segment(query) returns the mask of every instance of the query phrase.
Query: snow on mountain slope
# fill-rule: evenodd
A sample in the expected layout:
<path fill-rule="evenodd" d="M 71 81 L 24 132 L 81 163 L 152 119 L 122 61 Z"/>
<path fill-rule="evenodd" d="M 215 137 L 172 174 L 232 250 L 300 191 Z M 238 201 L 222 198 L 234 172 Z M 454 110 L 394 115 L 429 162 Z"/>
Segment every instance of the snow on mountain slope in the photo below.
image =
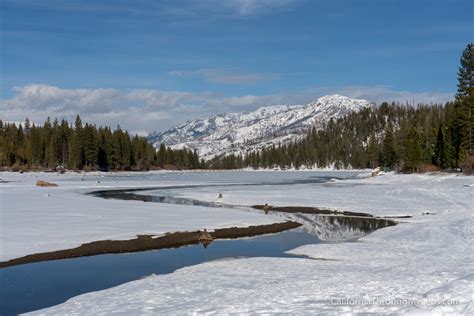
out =
<path fill-rule="evenodd" d="M 320 128 L 332 118 L 337 118 L 370 106 L 370 101 L 350 98 L 338 95 L 328 95 L 306 105 L 281 105 L 261 107 L 254 111 L 246 113 L 225 113 L 184 123 L 164 132 L 154 132 L 149 135 L 150 141 L 158 148 L 162 143 L 173 148 L 187 148 L 197 150 L 200 156 L 206 159 L 223 154 L 240 154 L 250 151 L 256 150 L 269 145 L 288 142 L 300 138 L 307 130 L 313 126 Z"/>

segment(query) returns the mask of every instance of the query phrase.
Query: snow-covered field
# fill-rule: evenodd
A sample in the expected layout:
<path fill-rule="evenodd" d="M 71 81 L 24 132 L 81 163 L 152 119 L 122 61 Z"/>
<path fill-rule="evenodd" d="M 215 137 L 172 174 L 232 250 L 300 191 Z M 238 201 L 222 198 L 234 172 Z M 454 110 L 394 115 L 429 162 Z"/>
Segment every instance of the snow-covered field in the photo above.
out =
<path fill-rule="evenodd" d="M 171 274 L 150 277 L 102 291 L 81 295 L 55 307 L 39 311 L 40 314 L 98 314 L 121 313 L 125 314 L 258 313 L 326 314 L 331 313 L 424 313 L 473 314 L 474 272 L 472 239 L 474 177 L 451 174 L 405 175 L 388 174 L 372 178 L 361 177 L 347 180 L 335 180 L 328 183 L 300 183 L 273 185 L 243 185 L 215 188 L 199 187 L 176 191 L 180 196 L 212 201 L 216 200 L 217 192 L 223 193 L 223 202 L 234 204 L 308 205 L 363 212 L 379 215 L 413 215 L 397 226 L 381 229 L 355 242 L 313 244 L 294 249 L 292 253 L 307 255 L 309 259 L 293 258 L 254 258 L 213 261 L 181 269 Z M 275 217 L 235 210 L 213 209 L 193 207 L 186 209 L 180 206 L 149 203 L 102 200 L 77 193 L 97 187 L 164 185 L 209 183 L 286 182 L 305 180 L 314 175 L 322 174 L 336 178 L 346 177 L 349 173 L 281 172 L 231 172 L 227 173 L 178 173 L 154 175 L 108 176 L 96 183 L 99 176 L 87 175 L 90 180 L 82 181 L 75 175 L 50 176 L 61 186 L 57 188 L 33 188 L 35 175 L 0 174 L 0 179 L 18 181 L 0 185 L 2 217 L 2 257 L 5 249 L 11 252 L 5 258 L 32 251 L 32 247 L 52 249 L 96 238 L 128 238 L 141 232 L 158 233 L 169 229 L 174 230 L 274 222 Z M 26 251 L 18 250 L 28 239 L 37 241 Z M 35 215 L 33 209 L 42 210 L 41 205 L 51 207 Z M 155 212 L 175 209 L 175 214 Z"/>
<path fill-rule="evenodd" d="M 0 173 L 0 179 L 9 182 L 0 184 L 0 262 L 30 254 L 72 248 L 87 242 L 110 239 L 133 239 L 139 234 L 160 235 L 167 232 L 181 231 L 267 224 L 282 220 L 277 220 L 254 213 L 220 208 L 192 207 L 168 204 L 146 203 L 134 201 L 107 200 L 82 193 L 108 188 L 159 186 L 200 183 L 199 179 L 194 181 L 185 173 L 180 174 L 164 172 L 147 173 L 106 174 L 94 173 L 85 175 L 73 173 L 60 175 L 53 173 Z M 59 187 L 38 187 L 34 185 L 38 179 L 56 183 Z"/>

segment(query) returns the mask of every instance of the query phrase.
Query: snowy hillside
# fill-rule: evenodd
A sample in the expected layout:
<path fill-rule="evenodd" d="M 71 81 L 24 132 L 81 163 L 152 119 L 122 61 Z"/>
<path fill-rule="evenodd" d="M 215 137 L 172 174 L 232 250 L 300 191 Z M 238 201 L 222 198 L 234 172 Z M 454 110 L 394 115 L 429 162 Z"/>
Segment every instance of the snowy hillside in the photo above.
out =
<path fill-rule="evenodd" d="M 173 149 L 184 147 L 197 150 L 201 157 L 208 159 L 217 155 L 234 153 L 239 154 L 261 148 L 267 145 L 289 142 L 299 137 L 312 126 L 320 127 L 330 119 L 343 116 L 353 111 L 357 111 L 370 106 L 370 101 L 354 99 L 338 95 L 328 95 L 306 105 L 281 105 L 262 107 L 254 111 L 246 113 L 227 113 L 187 122 L 164 132 L 154 132 L 149 135 L 150 141 L 158 148 L 162 142 Z"/>

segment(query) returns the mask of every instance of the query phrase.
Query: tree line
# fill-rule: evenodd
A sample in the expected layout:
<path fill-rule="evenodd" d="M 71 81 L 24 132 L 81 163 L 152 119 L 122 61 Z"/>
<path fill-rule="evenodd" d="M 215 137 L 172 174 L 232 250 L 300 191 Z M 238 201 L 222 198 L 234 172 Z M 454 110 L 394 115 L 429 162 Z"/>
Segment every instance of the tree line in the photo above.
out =
<path fill-rule="evenodd" d="M 469 43 L 463 53 L 458 74 L 458 90 L 454 101 L 441 105 L 423 105 L 411 106 L 394 103 L 383 103 L 379 106 L 365 109 L 357 113 L 352 113 L 336 120 L 332 119 L 320 130 L 312 129 L 304 139 L 287 144 L 274 145 L 257 152 L 249 152 L 244 155 L 230 155 L 213 159 L 210 163 L 211 168 L 226 169 L 250 167 L 255 168 L 302 168 L 300 167 L 369 168 L 382 167 L 388 169 L 409 172 L 415 172 L 427 170 L 461 168 L 467 172 L 472 172 L 474 165 L 474 143 L 472 138 L 474 123 L 472 112 L 474 105 L 473 81 L 474 69 L 474 44 Z"/>
<path fill-rule="evenodd" d="M 199 158 L 196 152 L 187 149 L 173 150 L 162 145 L 157 152 L 145 137 L 133 136 L 119 127 L 113 130 L 109 127 L 100 127 L 87 123 L 83 124 L 81 118 L 77 116 L 73 126 L 65 120 L 59 122 L 56 118 L 52 123 L 49 117 L 41 127 L 31 123 L 28 119 L 22 124 L 3 123 L 0 119 L 0 166 L 9 169 L 55 170 L 60 169 L 85 170 L 148 170 L 158 168 L 179 169 L 194 169 L 202 167 L 203 162 Z"/>
<path fill-rule="evenodd" d="M 466 163 L 473 157 L 468 152 L 466 137 L 461 140 L 458 130 L 457 107 L 455 101 L 443 105 L 419 105 L 415 108 L 411 106 L 384 103 L 377 107 L 368 108 L 356 113 L 352 113 L 337 120 L 331 120 L 320 130 L 313 129 L 304 139 L 287 144 L 274 145 L 257 152 L 250 152 L 244 155 L 231 155 L 214 159 L 210 164 L 213 168 L 226 169 L 250 167 L 255 168 L 276 168 L 280 169 L 308 167 L 332 167 L 337 169 L 348 168 L 369 168 L 382 167 L 386 169 L 413 172 L 437 169 L 452 169 L 460 166 L 467 168 Z"/>
<path fill-rule="evenodd" d="M 461 168 L 468 173 L 474 169 L 474 142 L 473 138 L 474 120 L 472 113 L 474 105 L 474 44 L 470 43 L 462 53 L 458 75 L 458 90 L 454 101 L 445 104 L 408 106 L 396 103 L 384 103 L 338 119 L 332 119 L 320 130 L 312 129 L 301 140 L 286 144 L 280 144 L 241 155 L 220 156 L 206 162 L 199 158 L 197 152 L 186 149 L 174 150 L 161 144 L 157 151 L 144 137 L 132 136 L 118 126 L 114 131 L 109 127 L 97 127 L 92 124 L 83 124 L 78 115 L 72 126 L 65 120 L 48 120 L 41 126 L 32 125 L 28 119 L 22 124 L 17 125 L 0 121 L 0 167 L 14 169 L 63 169 L 86 170 L 147 170 L 157 168 L 201 169 L 206 168 L 222 169 L 255 168 L 299 168 L 303 167 L 366 168 L 382 167 L 387 169 L 412 172 L 428 170 Z"/>

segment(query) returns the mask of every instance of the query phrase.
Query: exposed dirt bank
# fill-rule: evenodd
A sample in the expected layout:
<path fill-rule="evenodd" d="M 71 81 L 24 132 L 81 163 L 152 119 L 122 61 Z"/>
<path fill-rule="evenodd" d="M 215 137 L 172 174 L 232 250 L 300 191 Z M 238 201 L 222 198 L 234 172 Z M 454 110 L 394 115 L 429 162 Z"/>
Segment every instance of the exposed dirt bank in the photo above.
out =
<path fill-rule="evenodd" d="M 394 216 L 374 217 L 373 215 L 366 213 L 359 212 L 341 211 L 327 209 L 315 207 L 297 206 L 285 206 L 277 207 L 266 205 L 253 205 L 252 207 L 255 209 L 262 210 L 266 212 L 270 212 L 297 213 L 309 214 L 328 215 L 348 216 L 355 217 L 380 218 L 411 218 L 412 216 L 408 215 Z"/>
<path fill-rule="evenodd" d="M 200 243 L 202 231 L 194 231 L 192 232 L 180 232 L 170 233 L 157 237 L 150 235 L 138 235 L 137 238 L 128 240 L 104 240 L 87 243 L 75 248 L 50 252 L 34 254 L 3 262 L 0 262 L 0 268 L 30 263 L 53 260 L 65 259 L 105 254 L 137 252 L 156 249 L 173 248 Z M 276 233 L 299 227 L 301 224 L 296 222 L 288 221 L 281 223 L 244 227 L 235 227 L 219 229 L 209 232 L 213 239 L 222 239 L 248 237 L 271 233 Z"/>
<path fill-rule="evenodd" d="M 266 211 L 282 212 L 287 213 L 303 213 L 308 214 L 331 215 L 340 215 L 349 216 L 370 217 L 374 217 L 370 214 L 366 213 L 353 212 L 343 211 L 337 211 L 328 209 L 324 209 L 316 207 L 294 206 L 287 206 L 277 207 L 266 205 L 254 205 L 253 208 Z"/>

